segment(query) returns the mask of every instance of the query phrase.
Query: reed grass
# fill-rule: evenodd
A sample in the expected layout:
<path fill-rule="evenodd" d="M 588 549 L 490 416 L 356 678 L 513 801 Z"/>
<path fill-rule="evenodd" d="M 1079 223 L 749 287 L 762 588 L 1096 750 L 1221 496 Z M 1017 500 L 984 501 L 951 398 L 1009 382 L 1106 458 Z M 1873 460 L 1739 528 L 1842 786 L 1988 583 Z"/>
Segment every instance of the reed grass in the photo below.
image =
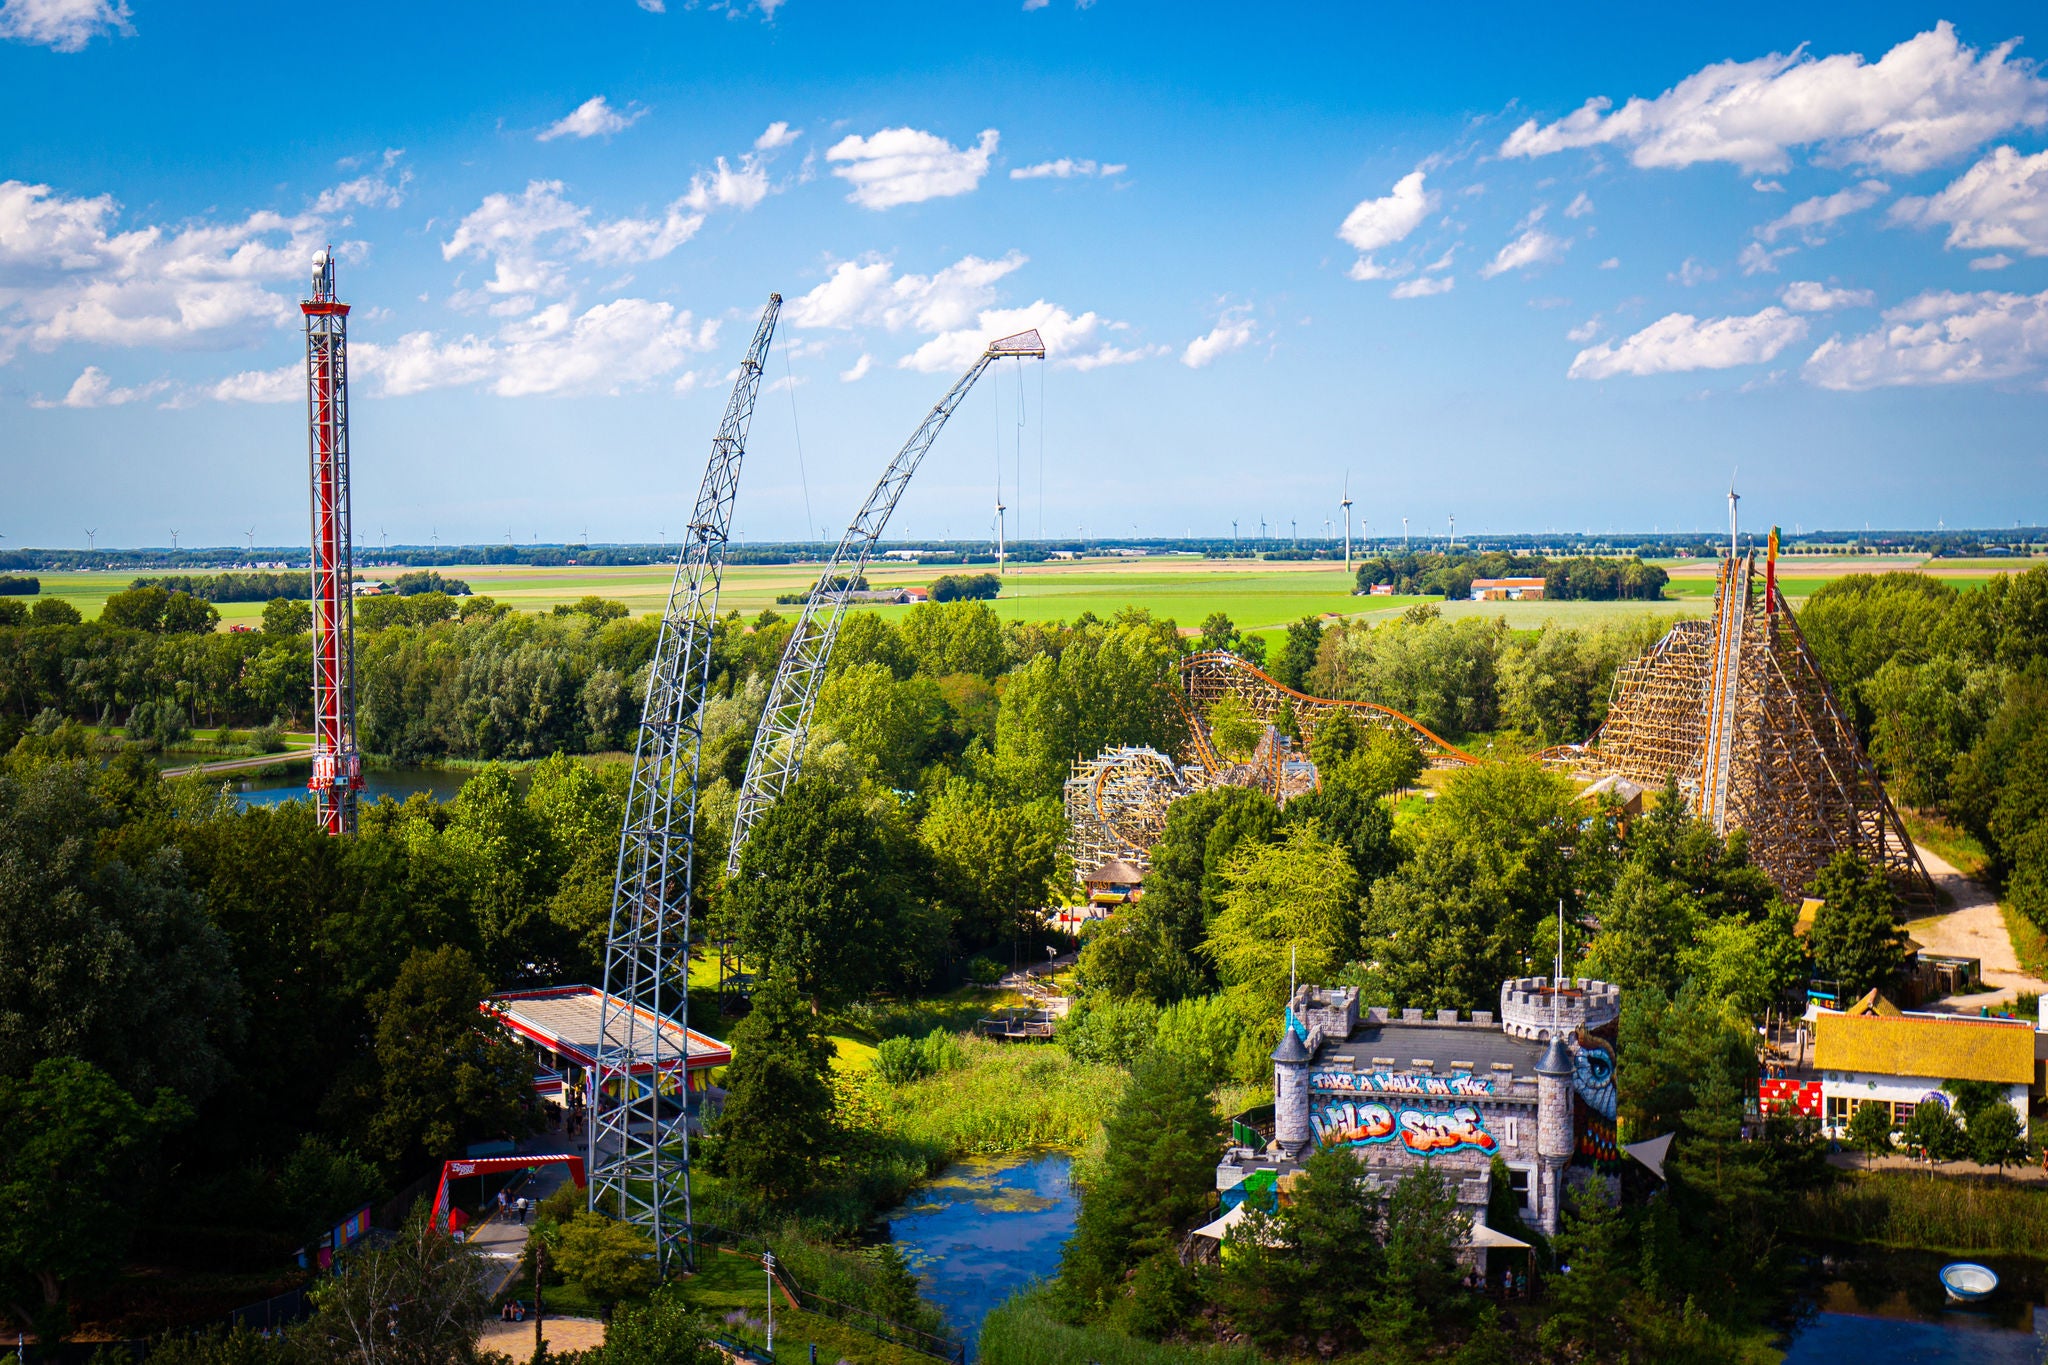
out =
<path fill-rule="evenodd" d="M 1807 1193 L 1797 1225 L 1804 1234 L 1823 1239 L 1957 1253 L 1994 1253 L 2048 1257 L 2048 1190 L 2003 1181 L 1879 1170 L 1852 1175 L 1827 1188 Z"/>
<path fill-rule="evenodd" d="M 981 1365 L 1260 1365 L 1260 1356 L 1249 1347 L 1192 1346 L 1152 1342 L 1101 1327 L 1067 1324 L 1050 1310 L 1045 1285 L 1022 1290 L 988 1313 L 980 1332 L 976 1356 Z"/>
<path fill-rule="evenodd" d="M 1086 1144 L 1120 1097 L 1126 1076 L 1117 1067 L 1077 1062 L 1062 1048 L 1024 1044 L 1001 1044 L 970 1037 L 960 1040 L 968 1064 L 908 1084 L 878 1088 L 874 1096 L 883 1122 L 893 1134 L 917 1147 L 939 1149 L 951 1156 L 1000 1154 L 1047 1147 L 1077 1148 Z"/>

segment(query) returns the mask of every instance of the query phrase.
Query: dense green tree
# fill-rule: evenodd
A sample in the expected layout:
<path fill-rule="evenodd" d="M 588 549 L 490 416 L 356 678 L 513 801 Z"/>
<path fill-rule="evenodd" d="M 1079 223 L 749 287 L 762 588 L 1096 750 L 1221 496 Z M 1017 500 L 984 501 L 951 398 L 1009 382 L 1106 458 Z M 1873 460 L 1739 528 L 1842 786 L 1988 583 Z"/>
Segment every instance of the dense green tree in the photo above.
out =
<path fill-rule="evenodd" d="M 310 630 L 312 618 L 311 604 L 307 600 L 278 597 L 266 604 L 262 617 L 262 627 L 265 634 L 280 637 L 300 636 Z"/>
<path fill-rule="evenodd" d="M 1227 693 L 1210 706 L 1206 718 L 1210 740 L 1220 758 L 1226 762 L 1235 763 L 1249 759 L 1264 736 L 1266 725 L 1252 715 L 1242 699 L 1236 693 Z"/>
<path fill-rule="evenodd" d="M 2019 1117 L 2010 1105 L 2001 1102 L 1981 1108 L 1968 1116 L 1966 1139 L 1971 1159 L 1981 1164 L 1995 1166 L 2001 1170 L 2005 1164 L 2024 1162 L 2027 1156 L 2027 1146 Z"/>
<path fill-rule="evenodd" d="M 1895 656 L 1864 681 L 1857 693 L 1870 714 L 1869 754 L 1886 777 L 1895 797 L 1911 807 L 1945 809 L 1953 799 L 1952 780 L 1957 764 L 1980 738 L 2003 697 L 2000 673 L 1995 667 L 1972 664 L 1943 655 L 1914 666 Z"/>
<path fill-rule="evenodd" d="M 1305 689 L 1311 671 L 1316 663 L 1324 628 L 1320 619 L 1314 616 L 1305 616 L 1288 626 L 1280 648 L 1271 660 L 1270 675 L 1283 686 L 1299 691 Z"/>
<path fill-rule="evenodd" d="M 934 875 L 934 884 L 945 903 L 956 911 L 955 933 L 964 944 L 992 944 L 1036 923 L 1039 911 L 1053 900 L 1065 823 L 1059 806 L 1047 799 L 1020 806 L 1001 803 L 990 790 L 956 777 L 934 799 L 917 832 Z"/>
<path fill-rule="evenodd" d="M 668 1285 L 657 1289 L 646 1304 L 622 1307 L 612 1315 L 594 1365 L 724 1365 L 730 1357 L 711 1343 L 712 1325 L 692 1309 L 681 1285 Z"/>
<path fill-rule="evenodd" d="M 1599 1191 L 1589 1190 L 1567 1201 L 1554 1252 L 1561 1271 L 1547 1286 L 1548 1313 L 1539 1331 L 1545 1348 L 1591 1361 L 1620 1360 L 1624 1306 L 1634 1289 L 1628 1231 L 1620 1210 Z"/>
<path fill-rule="evenodd" d="M 99 620 L 109 626 L 153 633 L 201 633 L 213 631 L 219 622 L 219 613 L 212 605 L 184 592 L 170 592 L 161 587 L 145 586 L 110 595 L 102 606 Z"/>
<path fill-rule="evenodd" d="M 1901 1129 L 1900 1140 L 1907 1149 L 1931 1160 L 1941 1161 L 1958 1159 L 1970 1153 L 1970 1141 L 1948 1105 L 1935 1102 L 1919 1104 Z"/>
<path fill-rule="evenodd" d="M 97 777 L 84 761 L 16 762 L 0 767 L 0 1077 L 23 1077 L 44 1058 L 67 1056 L 91 1062 L 138 1096 L 166 1085 L 197 1101 L 219 1087 L 229 1071 L 225 1052 L 242 1034 L 241 1000 L 226 941 L 191 888 L 177 850 L 143 845 L 124 850 L 116 841 L 124 814 L 113 794 L 114 772 Z M 151 812 L 162 809 L 162 789 L 151 781 L 138 789 Z"/>
<path fill-rule="evenodd" d="M 1234 1325 L 1272 1352 L 1282 1352 L 1299 1338 L 1340 1347 L 1356 1342 L 1379 1293 L 1386 1270 L 1386 1255 L 1382 1247 L 1381 1200 L 1363 1165 L 1349 1149 L 1331 1148 L 1311 1154 L 1287 1204 L 1271 1214 L 1254 1206 L 1227 1238 L 1216 1297 Z"/>
<path fill-rule="evenodd" d="M 402 966 L 394 983 L 370 1002 L 375 1025 L 375 1106 L 365 1125 L 369 1145 L 388 1162 L 403 1167 L 456 1154 L 468 1142 L 522 1135 L 530 1126 L 531 1062 L 479 1008 L 491 984 L 463 949 L 445 945 L 435 950 L 415 949 Z"/>
<path fill-rule="evenodd" d="M 1897 1130 L 1889 1104 L 1872 1102 L 1858 1105 L 1851 1116 L 1844 1136 L 1849 1145 L 1870 1155 L 1889 1155 L 1894 1149 L 1893 1135 Z"/>
<path fill-rule="evenodd" d="M 1128 609 L 1106 624 L 1096 623 L 1069 631 L 1056 656 L 1040 653 L 1007 674 L 994 734 L 998 772 L 1026 798 L 1058 795 L 1075 755 L 1091 755 L 1116 745 L 1148 745 L 1167 753 L 1180 751 L 1187 725 L 1169 689 L 1181 646 L 1171 623 Z"/>
<path fill-rule="evenodd" d="M 788 1201 L 810 1189 L 831 1146 L 831 1041 L 793 983 L 778 975 L 759 980 L 752 995 L 752 1009 L 732 1030 L 733 1061 L 727 1070 L 725 1107 L 712 1124 L 706 1160 L 712 1168 L 757 1191 L 772 1202 Z"/>
<path fill-rule="evenodd" d="M 910 876 L 917 868 L 917 845 L 822 773 L 808 772 L 791 785 L 762 817 L 747 842 L 726 894 L 744 956 L 757 970 L 783 975 L 818 1006 L 868 994 L 888 979 L 904 954 Z"/>
<path fill-rule="evenodd" d="M 28 618 L 30 624 L 37 627 L 64 626 L 74 626 L 81 623 L 82 617 L 76 607 L 64 599 L 55 597 L 45 597 L 37 601 L 29 611 Z"/>
<path fill-rule="evenodd" d="M 962 673 L 992 678 L 1003 672 L 1008 663 L 1000 619 L 984 601 L 937 602 L 914 605 L 896 628 L 915 671 L 932 679 Z"/>
<path fill-rule="evenodd" d="M 1945 581 L 1917 573 L 1895 572 L 1882 575 L 1853 575 L 1833 580 L 1814 592 L 1799 612 L 1800 631 L 1818 656 L 1823 672 L 1839 694 L 1854 696 L 1862 683 L 1890 661 L 1919 664 L 1937 652 L 1946 617 L 1956 597 L 1955 589 Z"/>
<path fill-rule="evenodd" d="M 1850 853 L 1841 853 L 1816 875 L 1807 892 L 1824 903 L 1815 916 L 1808 942 L 1818 977 L 1836 982 L 1843 1002 L 1854 1000 L 1872 988 L 1887 986 L 1904 961 L 1905 935 L 1898 923 L 1895 897 L 1881 870 L 1869 867 Z"/>
<path fill-rule="evenodd" d="M 102 1071 L 81 1059 L 44 1058 L 22 1080 L 0 1075 L 0 1290 L 23 1325 L 50 1340 L 65 1330 L 68 1295 L 83 1282 L 105 1275 L 120 1264 L 140 1210 L 136 1180 L 165 1130 L 189 1118 L 189 1109 L 169 1089 L 159 1089 L 145 1108 Z"/>
<path fill-rule="evenodd" d="M 553 1260 L 562 1273 L 573 1279 L 598 1302 L 607 1320 L 620 1300 L 646 1295 L 659 1279 L 654 1244 L 634 1227 L 593 1212 L 578 1213 L 560 1228 Z"/>
<path fill-rule="evenodd" d="M 1100 1168 L 1084 1191 L 1075 1231 L 1062 1253 L 1062 1282 L 1081 1304 L 1091 1309 L 1105 1309 L 1121 1291 L 1125 1272 L 1144 1258 L 1171 1251 L 1196 1218 L 1211 1206 L 1214 1194 L 1215 1135 L 1219 1121 L 1204 1078 L 1181 1059 L 1154 1051 L 1139 1060 L 1115 1111 L 1105 1124 L 1106 1144 Z"/>
<path fill-rule="evenodd" d="M 1213 921 L 1204 951 L 1215 964 L 1222 984 L 1278 1013 L 1292 973 L 1307 981 L 1330 981 L 1357 955 L 1359 942 L 1358 883 L 1346 850 L 1324 839 L 1314 824 L 1291 825 L 1282 843 L 1241 846 L 1225 864 L 1221 913 Z"/>
<path fill-rule="evenodd" d="M 1497 763 L 1459 771 L 1412 830 L 1412 855 L 1394 872 L 1374 883 L 1364 917 L 1362 956 L 1384 1003 L 1426 1008 L 1482 1008 L 1497 996 L 1502 979 L 1523 974 L 1551 957 L 1551 921 L 1561 897 L 1577 904 L 1571 853 L 1586 834 L 1568 784 L 1530 763 Z"/>
<path fill-rule="evenodd" d="M 1692 943 L 1679 949 L 1677 978 L 1697 980 L 1707 997 L 1720 1000 L 1742 1017 L 1757 1018 L 1788 993 L 1800 990 L 1805 978 L 1805 949 L 1794 933 L 1798 910 L 1787 902 L 1778 901 L 1765 919 L 1753 922 L 1731 917 L 1697 926 Z"/>
<path fill-rule="evenodd" d="M 821 732 L 839 739 L 870 765 L 875 777 L 894 788 L 907 789 L 914 785 L 940 727 L 944 705 L 935 682 L 922 676 L 899 681 L 883 664 L 869 663 L 833 672 L 819 693 L 815 722 Z"/>
<path fill-rule="evenodd" d="M 1624 866 L 1613 887 L 1593 902 L 1600 929 L 1589 944 L 1585 972 L 1630 990 L 1653 986 L 1675 990 L 1681 969 L 1678 950 L 1694 938 L 1694 912 L 1690 900 L 1678 886 L 1659 878 L 1643 862 L 1631 861 Z"/>
<path fill-rule="evenodd" d="M 1347 632 L 1343 668 L 1355 698 L 1399 710 L 1438 734 L 1454 739 L 1470 732 L 1495 728 L 1498 718 L 1497 666 L 1506 638 L 1505 623 L 1472 617 L 1451 621 L 1434 620 L 1396 621 L 1366 631 Z"/>

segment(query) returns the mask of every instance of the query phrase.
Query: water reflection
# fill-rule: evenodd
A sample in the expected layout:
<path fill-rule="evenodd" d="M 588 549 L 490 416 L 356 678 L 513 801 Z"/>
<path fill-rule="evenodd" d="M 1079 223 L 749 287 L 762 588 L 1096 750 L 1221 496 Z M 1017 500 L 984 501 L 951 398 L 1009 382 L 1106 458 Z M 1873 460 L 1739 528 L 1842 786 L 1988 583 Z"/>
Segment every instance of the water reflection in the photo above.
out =
<path fill-rule="evenodd" d="M 366 769 L 360 801 L 369 805 L 385 795 L 403 803 L 411 794 L 423 792 L 441 801 L 452 801 L 472 774 L 460 769 L 383 766 Z M 223 778 L 244 805 L 274 805 L 290 800 L 309 800 L 306 765 L 300 764 L 281 775 L 249 778 L 229 775 Z"/>
<path fill-rule="evenodd" d="M 1808 1267 L 1814 1279 L 1802 1297 L 1802 1316 L 1790 1336 L 1785 1365 L 1839 1365 L 1840 1361 L 1862 1359 L 1932 1365 L 1966 1361 L 1976 1365 L 2037 1365 L 2048 1358 L 2048 1267 L 2029 1260 L 1975 1257 L 2000 1275 L 2000 1288 L 1985 1301 L 1965 1307 L 1950 1302 L 1938 1280 L 1939 1268 L 1956 1257 L 1908 1251 L 1855 1250 L 1817 1255 Z"/>
<path fill-rule="evenodd" d="M 966 1159 L 949 1167 L 889 1216 L 889 1231 L 913 1270 L 923 1278 L 926 1297 L 941 1309 L 949 1325 L 964 1334 L 972 1354 L 981 1322 L 989 1310 L 1030 1281 L 1056 1272 L 1060 1253 L 1074 1226 L 1078 1203 L 1070 1179 L 1070 1156 L 1062 1151 L 1023 1156 Z"/>

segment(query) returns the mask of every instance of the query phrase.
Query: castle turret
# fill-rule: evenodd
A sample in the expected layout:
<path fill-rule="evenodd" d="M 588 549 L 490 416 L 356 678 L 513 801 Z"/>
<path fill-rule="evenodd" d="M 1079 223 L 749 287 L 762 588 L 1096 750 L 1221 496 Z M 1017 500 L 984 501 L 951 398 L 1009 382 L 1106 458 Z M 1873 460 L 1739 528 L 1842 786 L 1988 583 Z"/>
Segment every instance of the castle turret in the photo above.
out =
<path fill-rule="evenodd" d="M 1282 1037 L 1271 1056 L 1274 1066 L 1275 1116 L 1275 1141 L 1290 1156 L 1296 1156 L 1308 1148 L 1312 1140 L 1309 1097 L 1309 1069 L 1310 1055 L 1294 1028 L 1284 1026 Z"/>
<path fill-rule="evenodd" d="M 1547 1236 L 1556 1236 L 1560 1225 L 1564 1170 L 1572 1158 L 1575 1147 L 1572 1080 L 1574 1068 L 1571 1052 L 1562 1037 L 1551 1036 L 1535 1067 L 1538 1085 L 1537 1147 L 1538 1165 L 1536 1223 Z"/>

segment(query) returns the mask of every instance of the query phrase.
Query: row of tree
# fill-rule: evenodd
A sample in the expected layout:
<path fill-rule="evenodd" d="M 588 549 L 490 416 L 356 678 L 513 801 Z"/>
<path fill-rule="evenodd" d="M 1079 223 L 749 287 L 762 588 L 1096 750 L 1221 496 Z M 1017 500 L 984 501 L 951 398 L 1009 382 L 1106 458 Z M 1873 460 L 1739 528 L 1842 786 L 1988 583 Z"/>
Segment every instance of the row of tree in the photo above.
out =
<path fill-rule="evenodd" d="M 1991 860 L 1986 874 L 2003 884 L 2010 904 L 2048 928 L 2048 568 L 2036 568 L 1962 591 L 1926 575 L 1900 573 L 1842 578 L 1817 591 L 1799 615 L 1799 625 L 1852 716 L 1896 801 L 1955 823 L 1982 843 Z"/>
<path fill-rule="evenodd" d="M 1627 558 L 1584 556 L 1563 559 L 1501 551 L 1461 551 L 1421 550 L 1384 553 L 1364 560 L 1356 572 L 1356 587 L 1361 594 L 1376 586 L 1386 586 L 1401 594 L 1435 594 L 1452 599 L 1469 599 L 1474 579 L 1516 577 L 1543 579 L 1547 600 L 1659 600 L 1670 577 L 1665 570 L 1634 555 Z"/>

